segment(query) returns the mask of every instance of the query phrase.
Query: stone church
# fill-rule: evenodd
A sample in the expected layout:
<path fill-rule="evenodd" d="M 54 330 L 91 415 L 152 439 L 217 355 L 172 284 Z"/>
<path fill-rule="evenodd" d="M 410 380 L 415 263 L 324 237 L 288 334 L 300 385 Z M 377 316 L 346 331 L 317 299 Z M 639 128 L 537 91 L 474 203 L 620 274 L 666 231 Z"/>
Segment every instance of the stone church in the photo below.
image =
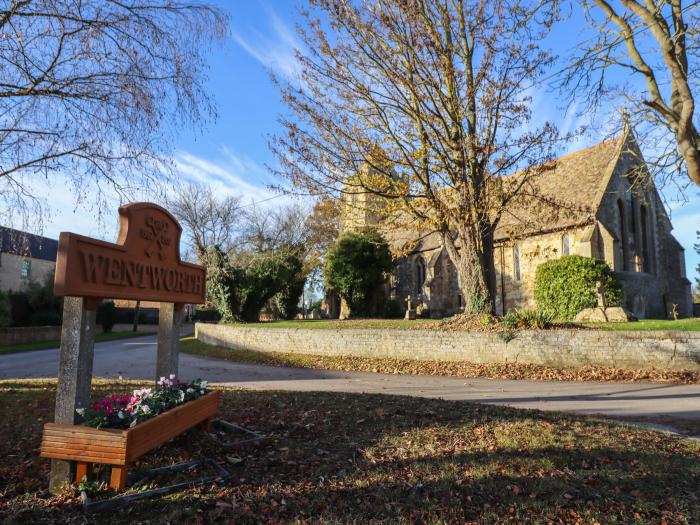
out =
<path fill-rule="evenodd" d="M 651 181 L 640 185 L 638 173 L 646 173 L 646 166 L 632 132 L 626 132 L 620 137 L 562 157 L 552 163 L 553 167 L 537 178 L 540 193 L 571 204 L 576 211 L 565 216 L 555 215 L 514 236 L 516 218 L 509 216 L 501 220 L 495 233 L 496 313 L 502 314 L 519 307 L 534 308 L 534 279 L 537 266 L 547 260 L 573 254 L 604 260 L 614 271 L 624 287 L 624 306 L 638 318 L 666 318 L 676 313 L 682 317 L 692 315 L 691 283 L 686 276 L 684 249 L 671 233 L 672 225 L 657 190 Z M 375 226 L 383 233 L 395 253 L 402 253 L 388 285 L 387 295 L 403 304 L 410 295 L 414 304 L 419 303 L 435 318 L 460 312 L 462 304 L 456 271 L 437 234 L 390 230 L 381 227 L 376 207 L 367 205 L 374 197 L 367 194 L 346 196 L 341 229 L 350 231 Z"/>

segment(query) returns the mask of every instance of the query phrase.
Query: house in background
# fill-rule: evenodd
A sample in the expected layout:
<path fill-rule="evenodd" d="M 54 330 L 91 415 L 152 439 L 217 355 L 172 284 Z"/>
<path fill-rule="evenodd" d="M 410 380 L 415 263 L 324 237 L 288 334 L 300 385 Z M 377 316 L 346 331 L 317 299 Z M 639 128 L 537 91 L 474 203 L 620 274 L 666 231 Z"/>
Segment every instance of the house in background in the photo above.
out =
<path fill-rule="evenodd" d="M 44 283 L 48 276 L 55 271 L 58 244 L 57 240 L 5 227 L 0 227 L 0 291 L 22 291 L 31 282 Z"/>

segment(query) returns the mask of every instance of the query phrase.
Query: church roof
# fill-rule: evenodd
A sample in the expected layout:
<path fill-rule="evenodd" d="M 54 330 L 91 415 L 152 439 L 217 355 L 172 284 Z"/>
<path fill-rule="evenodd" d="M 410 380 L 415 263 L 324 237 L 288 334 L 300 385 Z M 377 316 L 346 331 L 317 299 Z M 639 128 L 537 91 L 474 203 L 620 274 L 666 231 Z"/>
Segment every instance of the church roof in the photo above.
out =
<path fill-rule="evenodd" d="M 495 232 L 495 241 L 501 241 L 511 238 L 524 237 L 581 226 L 593 222 L 617 162 L 628 140 L 634 140 L 632 135 L 626 135 L 568 154 L 539 167 L 535 175 L 521 172 L 504 177 L 504 183 L 517 183 L 519 177 L 529 177 L 524 186 L 524 194 L 503 213 Z M 421 232 L 417 229 L 392 227 L 384 233 L 395 251 L 424 251 L 438 248 L 442 245 L 437 233 Z"/>
<path fill-rule="evenodd" d="M 592 222 L 602 199 L 610 177 L 622 150 L 623 137 L 601 143 L 585 149 L 574 152 L 547 163 L 542 172 L 532 177 L 532 191 L 526 191 L 527 195 L 518 205 L 507 208 L 501 218 L 496 230 L 496 239 L 526 236 L 569 228 Z M 508 177 L 520 177 L 524 174 L 518 173 Z"/>

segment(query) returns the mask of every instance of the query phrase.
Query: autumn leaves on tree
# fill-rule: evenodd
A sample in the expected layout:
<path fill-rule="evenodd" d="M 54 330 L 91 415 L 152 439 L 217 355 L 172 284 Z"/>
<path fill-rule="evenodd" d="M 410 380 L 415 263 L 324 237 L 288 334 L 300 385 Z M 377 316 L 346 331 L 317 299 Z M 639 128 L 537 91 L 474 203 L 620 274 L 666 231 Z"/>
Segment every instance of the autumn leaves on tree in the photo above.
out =
<path fill-rule="evenodd" d="M 456 269 L 468 314 L 491 310 L 494 285 L 493 244 L 497 222 L 524 198 L 537 199 L 537 177 L 544 172 L 557 144 L 558 132 L 549 122 L 536 127 L 532 121 L 529 88 L 553 62 L 550 55 L 538 47 L 539 27 L 533 15 L 516 2 L 412 2 L 380 2 L 356 6 L 342 0 L 315 0 L 306 16 L 308 30 L 302 34 L 307 52 L 299 55 L 301 72 L 298 81 L 278 82 L 291 115 L 282 119 L 284 133 L 273 138 L 272 145 L 280 164 L 279 172 L 295 186 L 313 194 L 373 194 L 383 200 L 385 214 L 397 229 L 409 225 L 437 232 Z M 520 170 L 519 177 L 502 177 Z"/>

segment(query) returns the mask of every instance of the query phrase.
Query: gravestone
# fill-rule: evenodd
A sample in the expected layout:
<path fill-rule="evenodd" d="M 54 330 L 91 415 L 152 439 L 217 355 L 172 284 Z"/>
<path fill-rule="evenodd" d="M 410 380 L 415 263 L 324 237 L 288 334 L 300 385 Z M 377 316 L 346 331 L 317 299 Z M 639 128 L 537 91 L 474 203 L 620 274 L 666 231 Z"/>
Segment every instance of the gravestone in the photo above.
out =
<path fill-rule="evenodd" d="M 155 378 L 178 373 L 179 334 L 184 304 L 202 304 L 205 300 L 206 271 L 203 267 L 181 261 L 179 247 L 182 229 L 174 217 L 166 209 L 151 203 L 132 203 L 119 208 L 120 226 L 117 242 L 111 243 L 72 233 L 60 233 L 54 288 L 55 295 L 64 297 L 64 304 L 55 410 L 55 423 L 75 424 L 77 416 L 76 409 L 88 407 L 92 375 L 96 308 L 103 299 L 121 299 L 160 302 L 160 311 Z M 74 466 L 64 461 L 52 460 L 50 491 L 57 492 L 64 484 L 72 482 Z"/>

